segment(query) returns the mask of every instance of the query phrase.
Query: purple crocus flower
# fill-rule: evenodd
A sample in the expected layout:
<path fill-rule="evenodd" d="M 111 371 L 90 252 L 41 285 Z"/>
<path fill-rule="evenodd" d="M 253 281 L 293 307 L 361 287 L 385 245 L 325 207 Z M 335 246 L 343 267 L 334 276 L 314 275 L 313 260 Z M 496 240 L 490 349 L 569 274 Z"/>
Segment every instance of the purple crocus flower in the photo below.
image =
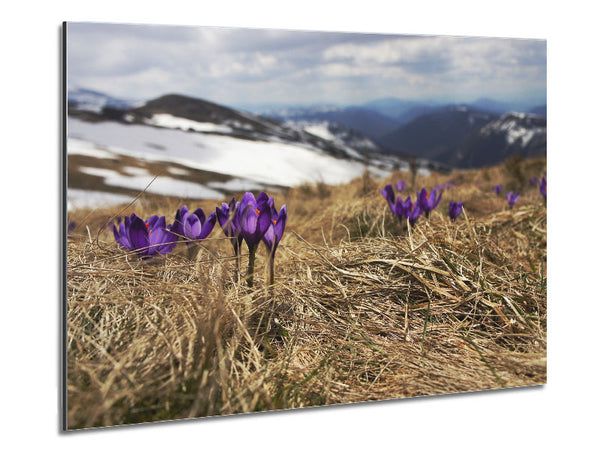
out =
<path fill-rule="evenodd" d="M 423 188 L 417 195 L 417 203 L 421 210 L 425 213 L 426 217 L 429 217 L 431 211 L 437 207 L 442 197 L 441 191 L 438 197 L 436 188 L 430 192 Z"/>
<path fill-rule="evenodd" d="M 240 228 L 240 233 L 247 244 L 250 250 L 258 245 L 272 222 L 272 215 L 271 208 L 268 202 L 268 196 L 263 192 L 256 199 L 251 192 L 246 192 L 243 197 L 238 208 L 236 210 L 236 221 Z"/>
<path fill-rule="evenodd" d="M 217 219 L 225 235 L 230 238 L 234 249 L 235 265 L 235 275 L 238 282 L 239 282 L 239 267 L 240 263 L 239 258 L 241 246 L 243 239 L 240 232 L 239 224 L 237 221 L 237 216 L 236 211 L 240 204 L 236 200 L 234 196 L 229 203 L 229 204 L 223 202 L 221 208 L 217 207 L 216 210 Z"/>
<path fill-rule="evenodd" d="M 395 205 L 391 208 L 393 214 L 401 221 L 404 219 L 404 204 L 400 196 L 396 199 L 396 201 Z"/>
<path fill-rule="evenodd" d="M 384 197 L 388 203 L 388 204 L 393 213 L 394 212 L 395 204 L 395 194 L 393 188 L 391 184 L 387 184 L 381 192 Z"/>
<path fill-rule="evenodd" d="M 511 191 L 506 194 L 506 197 L 510 208 L 512 208 L 517 201 L 519 197 L 519 193 L 518 192 L 514 193 Z"/>
<path fill-rule="evenodd" d="M 403 215 L 408 219 L 411 226 L 414 226 L 419 217 L 423 211 L 418 201 L 412 202 L 409 195 L 403 205 Z"/>
<path fill-rule="evenodd" d="M 274 281 L 274 265 L 275 253 L 284 233 L 287 220 L 287 208 L 284 204 L 278 213 L 274 205 L 274 199 L 270 196 L 268 203 L 271 209 L 272 224 L 269 227 L 265 233 L 263 240 L 269 252 L 269 284 L 272 285 Z"/>
<path fill-rule="evenodd" d="M 542 178 L 539 183 L 539 186 L 540 192 L 544 197 L 545 199 L 547 196 L 547 182 L 545 177 L 542 177 Z"/>
<path fill-rule="evenodd" d="M 119 226 L 113 225 L 113 233 L 118 244 L 125 249 L 134 251 L 143 258 L 148 258 L 160 254 L 167 254 L 173 250 L 177 241 L 177 235 L 172 232 L 172 225 L 167 225 L 165 217 L 154 215 L 145 221 L 133 213 L 130 217 L 125 217 L 123 222 L 119 222 Z"/>
<path fill-rule="evenodd" d="M 396 183 L 396 187 L 398 192 L 402 192 L 405 189 L 406 185 L 405 181 L 400 181 Z"/>
<path fill-rule="evenodd" d="M 216 222 L 216 212 L 211 213 L 207 218 L 205 214 L 201 208 L 199 208 L 192 213 L 188 210 L 187 206 L 184 205 L 181 209 L 177 210 L 174 223 L 171 231 L 184 238 L 189 247 L 194 243 L 190 241 L 197 241 L 205 239 L 212 231 Z"/>
<path fill-rule="evenodd" d="M 458 202 L 450 201 L 449 208 L 449 215 L 452 222 L 454 222 L 458 216 L 459 216 L 462 211 L 464 203 L 462 202 Z"/>
<path fill-rule="evenodd" d="M 272 223 L 267 230 L 263 238 L 263 241 L 269 250 L 270 254 L 274 254 L 284 233 L 287 220 L 287 206 L 284 204 L 278 213 L 276 209 L 272 198 L 270 198 L 269 201 L 271 208 Z"/>
<path fill-rule="evenodd" d="M 253 281 L 254 264 L 257 247 L 272 223 L 272 212 L 269 203 L 269 197 L 263 192 L 256 199 L 251 192 L 246 192 L 235 212 L 237 224 L 239 225 L 240 233 L 247 245 L 249 250 L 249 254 L 248 277 L 247 281 L 249 286 L 252 287 Z"/>
<path fill-rule="evenodd" d="M 533 186 L 537 186 L 538 184 L 538 178 L 534 176 L 535 177 L 530 178 L 530 184 Z"/>
<path fill-rule="evenodd" d="M 499 195 L 500 195 L 500 194 L 502 190 L 502 185 L 500 184 L 496 185 L 495 185 L 493 189 L 496 194 Z"/>
<path fill-rule="evenodd" d="M 401 222 L 405 219 L 409 219 L 411 225 L 415 224 L 417 219 L 423 212 L 421 208 L 418 204 L 418 202 L 413 203 L 409 195 L 406 200 L 402 202 L 402 198 L 398 196 L 395 204 L 390 206 L 392 212 Z"/>
<path fill-rule="evenodd" d="M 223 202 L 221 208 L 217 207 L 216 212 L 217 219 L 223 231 L 226 236 L 232 238 L 232 245 L 233 245 L 235 254 L 237 255 L 243 239 L 240 233 L 239 224 L 237 223 L 235 211 L 239 205 L 234 196 L 228 204 Z"/>

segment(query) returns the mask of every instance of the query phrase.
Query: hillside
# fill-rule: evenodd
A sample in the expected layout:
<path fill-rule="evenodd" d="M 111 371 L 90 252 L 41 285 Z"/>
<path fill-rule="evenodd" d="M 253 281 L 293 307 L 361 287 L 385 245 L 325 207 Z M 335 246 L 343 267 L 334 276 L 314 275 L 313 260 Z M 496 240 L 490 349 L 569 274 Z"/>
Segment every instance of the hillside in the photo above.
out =
<path fill-rule="evenodd" d="M 537 157 L 546 155 L 546 118 L 538 115 L 524 113 L 510 112 L 501 116 L 463 106 L 451 106 L 434 112 L 424 114 L 379 140 L 378 143 L 390 151 L 404 155 L 412 154 L 454 167 L 471 168 L 497 164 L 512 156 Z"/>
<path fill-rule="evenodd" d="M 265 189 L 276 191 L 309 182 L 342 183 L 361 175 L 366 168 L 375 176 L 385 176 L 392 170 L 409 166 L 402 157 L 381 154 L 381 149 L 358 132 L 336 125 L 329 127 L 326 134 L 313 127 L 312 132 L 301 126 L 288 126 L 262 117 L 196 98 L 173 94 L 154 99 L 141 106 L 122 109 L 106 105 L 97 110 L 84 103 L 71 102 L 69 109 L 67 151 L 69 162 L 69 203 L 72 207 L 126 203 L 145 187 L 151 195 L 161 195 L 175 190 L 185 199 L 221 198 L 237 189 Z"/>
<path fill-rule="evenodd" d="M 438 160 L 441 154 L 452 152 L 464 137 L 478 130 L 498 116 L 484 111 L 476 110 L 463 106 L 449 106 L 442 109 L 421 115 L 407 124 L 401 126 L 393 132 L 386 135 L 377 141 L 394 153 L 411 153 L 423 158 Z"/>
<path fill-rule="evenodd" d="M 535 115 L 519 113 L 508 113 L 497 119 L 490 122 L 480 129 L 470 134 L 459 143 L 455 149 L 442 156 L 440 159 L 455 167 L 478 167 L 497 164 L 509 157 L 517 155 L 525 157 L 540 157 L 546 155 L 546 118 Z"/>
<path fill-rule="evenodd" d="M 131 207 L 75 211 L 68 219 L 76 222 L 67 243 L 68 303 L 68 427 L 77 428 L 409 397 L 546 383 L 546 208 L 542 195 L 526 181 L 545 172 L 545 160 L 533 159 L 482 170 L 457 171 L 449 175 L 418 176 L 402 195 L 414 193 L 418 188 L 446 185 L 441 203 L 428 219 L 421 217 L 411 230 L 392 215 L 380 191 L 385 184 L 403 180 L 406 174 L 398 171 L 378 182 L 367 176 L 339 185 L 305 185 L 273 195 L 277 207 L 287 204 L 287 226 L 275 258 L 275 283 L 269 288 L 266 282 L 266 250 L 261 243 L 257 257 L 253 289 L 236 279 L 232 247 L 218 225 L 208 238 L 198 243 L 195 255 L 181 242 L 171 254 L 145 261 L 117 246 L 108 224 L 125 215 L 165 215 L 170 224 L 182 202 L 176 197 L 148 198 L 145 194 Z M 514 208 L 509 209 L 505 199 L 491 190 L 497 183 L 522 193 Z M 190 209 L 200 207 L 209 213 L 229 197 L 188 203 Z M 448 201 L 464 201 L 464 211 L 454 223 L 448 219 Z M 248 255 L 244 245 L 240 265 L 245 274 Z"/>
<path fill-rule="evenodd" d="M 266 113 L 267 116 L 280 121 L 285 121 L 289 120 L 298 121 L 306 121 L 321 122 L 325 121 L 353 129 L 358 132 L 371 139 L 376 139 L 390 132 L 398 126 L 398 121 L 395 119 L 368 108 L 357 106 L 352 107 L 320 108 L 288 108 L 284 110 L 277 110 Z"/>

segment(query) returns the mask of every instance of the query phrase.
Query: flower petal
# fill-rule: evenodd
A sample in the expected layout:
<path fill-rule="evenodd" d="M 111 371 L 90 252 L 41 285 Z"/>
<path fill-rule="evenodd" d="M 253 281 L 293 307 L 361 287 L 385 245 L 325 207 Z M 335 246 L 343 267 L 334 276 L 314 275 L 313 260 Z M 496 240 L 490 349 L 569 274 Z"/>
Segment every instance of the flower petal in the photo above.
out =
<path fill-rule="evenodd" d="M 275 222 L 274 226 L 274 230 L 277 242 L 281 240 L 285 230 L 287 219 L 287 206 L 283 205 Z"/>
<path fill-rule="evenodd" d="M 216 216 L 219 223 L 221 227 L 227 236 L 229 236 L 231 231 L 230 227 L 227 223 L 229 219 L 230 211 L 229 204 L 223 203 L 222 208 L 216 207 Z"/>
<path fill-rule="evenodd" d="M 263 237 L 263 241 L 267 247 L 270 253 L 273 251 L 273 247 L 275 243 L 275 234 L 274 227 L 272 224 L 267 230 L 264 235 Z"/>
<path fill-rule="evenodd" d="M 216 212 L 212 212 L 208 217 L 204 223 L 202 227 L 201 231 L 198 236 L 198 239 L 204 239 L 210 234 L 214 227 L 216 222 Z"/>
<path fill-rule="evenodd" d="M 258 221 L 257 232 L 261 234 L 260 239 L 262 237 L 268 228 L 272 223 L 273 217 L 271 208 L 267 201 L 263 201 L 257 204 L 257 209 L 259 210 L 258 217 Z"/>
<path fill-rule="evenodd" d="M 138 250 L 138 253 L 142 255 L 148 255 L 148 248 L 149 244 L 148 233 L 145 223 L 141 218 L 135 216 L 131 221 L 128 231 L 128 239 L 131 245 L 132 249 Z"/>
<path fill-rule="evenodd" d="M 189 239 L 195 239 L 199 236 L 201 229 L 201 225 L 200 220 L 198 216 L 194 214 L 189 214 L 185 217 L 183 226 L 184 230 L 184 235 Z"/>
<path fill-rule="evenodd" d="M 436 193 L 435 189 L 432 193 L 433 197 L 433 202 L 432 209 L 435 209 L 438 205 L 439 204 L 442 197 L 443 192 L 440 192 L 438 198 L 437 196 L 437 200 L 435 197 Z"/>
<path fill-rule="evenodd" d="M 392 186 L 389 184 L 384 187 L 384 188 L 381 192 L 390 207 L 391 210 L 394 211 L 395 195 Z"/>
<path fill-rule="evenodd" d="M 200 208 L 196 209 L 193 214 L 197 216 L 200 220 L 200 224 L 203 225 L 206 219 L 206 217 L 204 211 Z"/>

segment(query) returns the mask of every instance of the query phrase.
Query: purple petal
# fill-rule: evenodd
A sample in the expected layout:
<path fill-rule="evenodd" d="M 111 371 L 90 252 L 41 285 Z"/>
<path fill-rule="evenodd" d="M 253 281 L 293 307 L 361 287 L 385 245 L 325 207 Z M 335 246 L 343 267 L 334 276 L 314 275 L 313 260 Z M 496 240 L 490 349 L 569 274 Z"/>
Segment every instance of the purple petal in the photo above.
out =
<path fill-rule="evenodd" d="M 395 206 L 392 210 L 392 211 L 400 220 L 404 216 L 405 212 L 404 204 L 403 203 L 401 197 L 397 197 Z"/>
<path fill-rule="evenodd" d="M 389 206 L 392 211 L 394 210 L 395 196 L 392 186 L 389 184 L 384 187 L 384 189 L 380 191 L 388 203 Z"/>
<path fill-rule="evenodd" d="M 219 223 L 221 227 L 225 232 L 225 233 L 228 237 L 229 235 L 230 230 L 225 230 L 227 223 L 229 219 L 230 208 L 228 207 L 230 206 L 225 203 L 222 204 L 222 209 L 218 207 L 216 209 L 216 216 Z M 226 227 L 229 228 L 231 227 Z"/>
<path fill-rule="evenodd" d="M 258 222 L 257 231 L 261 234 L 261 238 L 272 223 L 273 217 L 271 208 L 268 202 L 262 202 L 257 205 L 257 209 L 259 210 L 258 217 Z"/>
<path fill-rule="evenodd" d="M 246 192 L 243 197 L 239 205 L 240 206 L 236 208 L 238 220 L 241 226 L 242 221 L 247 214 L 248 209 L 254 210 L 256 207 L 256 200 L 251 192 Z"/>
<path fill-rule="evenodd" d="M 442 197 L 443 192 L 440 192 L 438 197 L 435 200 L 436 191 L 434 190 L 432 194 L 434 197 L 433 201 L 434 201 L 432 208 L 433 209 L 435 209 L 438 205 L 439 204 Z"/>
<path fill-rule="evenodd" d="M 172 226 L 172 231 L 177 234 L 181 236 L 184 236 L 183 225 L 184 216 L 189 213 L 187 206 L 183 205 L 182 208 L 178 209 L 175 216 L 175 220 Z"/>
<path fill-rule="evenodd" d="M 200 220 L 200 224 L 204 224 L 206 217 L 204 211 L 200 208 L 196 209 L 193 214 L 197 216 Z"/>
<path fill-rule="evenodd" d="M 120 246 L 125 247 L 125 245 L 124 245 L 119 231 L 116 225 L 113 222 L 112 227 L 114 236 L 116 241 Z"/>
<path fill-rule="evenodd" d="M 213 212 L 208 217 L 204 223 L 201 230 L 200 234 L 198 235 L 198 239 L 204 239 L 210 234 L 214 227 L 216 222 L 216 214 L 217 213 Z"/>
<path fill-rule="evenodd" d="M 154 227 L 160 219 L 158 215 L 153 215 L 146 221 L 148 224 L 148 229 L 150 229 L 154 228 Z M 162 218 L 164 222 L 164 215 Z"/>
<path fill-rule="evenodd" d="M 256 197 L 256 202 L 257 204 L 263 202 L 269 202 L 269 197 L 265 192 L 261 192 L 257 198 Z"/>
<path fill-rule="evenodd" d="M 263 239 L 269 251 L 273 251 L 273 247 L 275 242 L 275 234 L 274 227 L 275 226 L 271 225 L 264 234 Z"/>
<path fill-rule="evenodd" d="M 151 231 L 149 235 L 149 239 L 151 247 L 149 254 L 152 255 L 157 253 L 164 254 L 168 253 L 174 249 L 177 236 L 171 232 L 172 228 L 172 225 L 167 226 L 164 216 L 155 223 L 155 227 Z"/>
<path fill-rule="evenodd" d="M 128 231 L 128 236 L 130 244 L 133 249 L 141 250 L 139 253 L 143 255 L 148 253 L 148 248 L 149 243 L 148 236 L 148 231 L 145 222 L 139 217 L 135 216 L 131 221 Z"/>
<path fill-rule="evenodd" d="M 191 239 L 195 239 L 199 236 L 201 229 L 201 225 L 200 220 L 198 216 L 194 214 L 189 214 L 185 217 L 183 226 L 184 230 L 184 234 L 187 238 Z"/>
<path fill-rule="evenodd" d="M 258 215 L 252 207 L 254 205 L 249 205 L 246 209 L 241 220 L 240 225 L 242 234 L 246 235 L 250 235 L 255 233 L 257 228 L 258 222 Z"/>

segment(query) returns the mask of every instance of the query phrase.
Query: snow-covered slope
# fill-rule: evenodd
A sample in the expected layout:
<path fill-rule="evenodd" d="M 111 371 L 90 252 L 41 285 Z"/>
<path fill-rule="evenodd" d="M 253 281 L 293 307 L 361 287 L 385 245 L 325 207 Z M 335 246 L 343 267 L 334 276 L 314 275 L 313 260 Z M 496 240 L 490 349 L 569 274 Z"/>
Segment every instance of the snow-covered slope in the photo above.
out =
<path fill-rule="evenodd" d="M 355 131 L 336 124 L 322 122 L 286 124 L 210 102 L 176 94 L 169 94 L 147 102 L 141 106 L 123 109 L 107 108 L 104 97 L 83 97 L 80 104 L 97 105 L 96 111 L 90 106 L 86 109 L 74 108 L 69 110 L 67 148 L 69 159 L 69 188 L 98 191 L 97 199 L 114 198 L 100 195 L 101 190 L 117 195 L 131 195 L 142 190 L 155 195 L 168 195 L 185 198 L 224 198 L 231 193 L 246 190 L 273 189 L 295 186 L 306 182 L 344 183 L 362 175 L 366 166 L 374 176 L 385 176 L 392 170 L 409 168 L 407 162 L 397 156 L 380 154 L 376 144 Z"/>
<path fill-rule="evenodd" d="M 489 123 L 480 130 L 481 136 L 486 136 L 499 135 L 503 136 L 509 146 L 516 145 L 525 148 L 541 136 L 545 142 L 546 136 L 546 119 L 536 115 L 523 113 L 512 112 L 504 115 L 499 119 Z"/>
<path fill-rule="evenodd" d="M 80 148 L 89 150 L 89 142 L 105 151 L 153 161 L 168 161 L 203 170 L 248 178 L 261 182 L 286 186 L 292 186 L 307 182 L 321 181 L 332 184 L 346 182 L 360 175 L 364 170 L 364 164 L 359 161 L 335 158 L 315 148 L 274 141 L 255 141 L 214 134 L 198 133 L 191 133 L 180 130 L 106 121 L 93 123 L 71 118 L 68 124 L 68 154 L 77 154 Z M 382 175 L 386 172 L 381 170 L 373 170 Z"/>
<path fill-rule="evenodd" d="M 350 157 L 361 158 L 366 154 L 373 153 L 381 153 L 382 151 L 373 141 L 352 129 L 336 123 L 332 123 L 328 121 L 286 121 L 285 124 L 290 127 L 302 130 L 327 141 L 329 141 L 344 149 Z"/>
<path fill-rule="evenodd" d="M 545 156 L 546 152 L 546 118 L 531 114 L 511 112 L 489 122 L 479 130 L 468 136 L 460 142 L 455 151 L 447 155 L 449 163 L 456 166 L 469 167 L 478 167 L 496 164 L 513 155 L 520 155 L 527 157 Z"/>

